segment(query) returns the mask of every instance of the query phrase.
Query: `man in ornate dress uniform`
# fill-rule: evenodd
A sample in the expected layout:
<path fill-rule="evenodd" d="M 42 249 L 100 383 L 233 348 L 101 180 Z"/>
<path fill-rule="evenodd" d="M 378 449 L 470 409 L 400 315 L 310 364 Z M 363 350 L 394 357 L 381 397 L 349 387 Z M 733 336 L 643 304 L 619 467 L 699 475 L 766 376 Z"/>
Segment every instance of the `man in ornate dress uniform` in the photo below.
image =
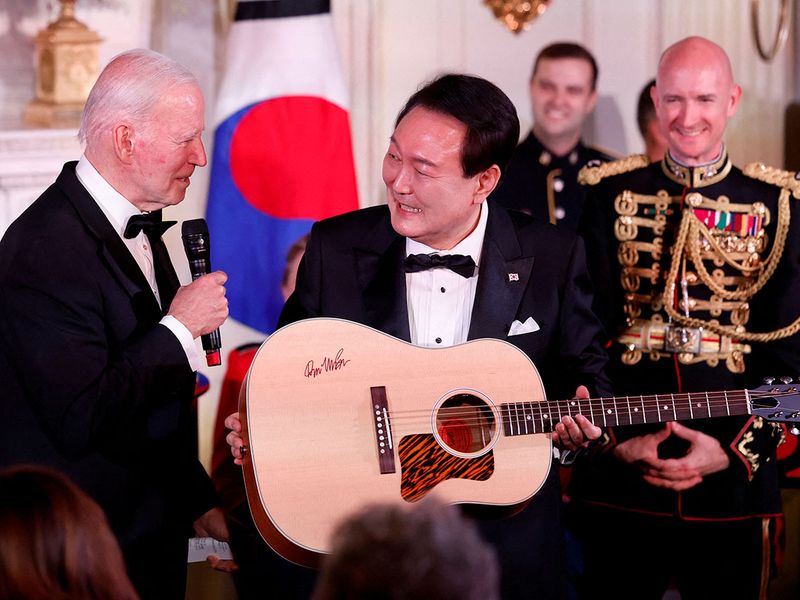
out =
<path fill-rule="evenodd" d="M 506 207 L 522 211 L 574 231 L 577 227 L 587 191 L 576 182 L 579 170 L 592 160 L 606 161 L 612 158 L 598 149 L 582 144 L 581 135 L 584 123 L 594 109 L 597 98 L 596 86 L 598 71 L 595 59 L 584 47 L 573 43 L 555 43 L 544 48 L 536 58 L 530 83 L 530 93 L 534 122 L 531 132 L 515 151 L 506 174 L 491 198 Z"/>
<path fill-rule="evenodd" d="M 579 178 L 591 187 L 580 228 L 587 243 L 588 265 L 597 289 L 595 308 L 610 335 L 611 373 L 617 395 L 702 392 L 714 403 L 714 391 L 757 387 L 765 376 L 800 375 L 800 183 L 794 175 L 756 163 L 741 171 L 732 165 L 722 139 L 728 119 L 734 115 L 741 95 L 724 50 L 706 39 L 694 37 L 677 42 L 663 53 L 652 98 L 670 149 L 662 162 L 652 163 L 643 155 L 584 169 Z M 671 581 L 685 598 L 764 598 L 771 560 L 769 540 L 781 511 L 774 454 L 781 430 L 757 417 L 700 418 L 696 420 L 610 429 L 597 450 L 575 465 L 571 488 L 572 504 L 585 534 L 585 578 L 592 597 L 661 598 Z"/>

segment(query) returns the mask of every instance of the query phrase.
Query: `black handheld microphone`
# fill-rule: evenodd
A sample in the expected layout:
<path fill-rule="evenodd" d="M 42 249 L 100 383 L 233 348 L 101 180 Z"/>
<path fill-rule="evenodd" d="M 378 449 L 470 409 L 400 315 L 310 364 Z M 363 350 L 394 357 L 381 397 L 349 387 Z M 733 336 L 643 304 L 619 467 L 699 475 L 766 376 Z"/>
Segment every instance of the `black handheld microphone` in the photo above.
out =
<path fill-rule="evenodd" d="M 204 219 L 194 219 L 183 222 L 182 227 L 182 239 L 190 270 L 193 281 L 206 274 L 211 273 L 210 262 L 210 239 L 207 224 Z M 221 338 L 219 328 L 212 332 L 201 336 L 202 344 L 206 354 L 207 366 L 217 366 L 221 364 Z"/>

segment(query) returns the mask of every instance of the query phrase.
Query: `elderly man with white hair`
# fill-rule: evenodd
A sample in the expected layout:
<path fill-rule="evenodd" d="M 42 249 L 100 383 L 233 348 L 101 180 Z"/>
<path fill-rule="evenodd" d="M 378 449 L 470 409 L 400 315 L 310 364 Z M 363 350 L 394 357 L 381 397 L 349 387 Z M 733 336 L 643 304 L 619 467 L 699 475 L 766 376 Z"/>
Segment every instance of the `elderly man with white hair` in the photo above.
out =
<path fill-rule="evenodd" d="M 33 463 L 48 465 L 66 474 L 95 499 L 105 511 L 122 548 L 130 576 L 142 598 L 180 598 L 184 597 L 187 543 L 194 522 L 196 532 L 224 538 L 228 535 L 210 482 L 196 456 L 191 414 L 195 374 L 199 359 L 193 339 L 216 329 L 228 315 L 223 272 L 210 273 L 181 288 L 160 235 L 171 223 L 161 221 L 161 209 L 182 202 L 195 168 L 207 164 L 201 134 L 204 128 L 204 101 L 196 79 L 181 65 L 152 51 L 136 50 L 117 55 L 102 72 L 87 101 L 79 134 L 86 147 L 80 161 L 67 163 L 55 182 L 13 223 L 0 243 L 0 340 L 0 376 L 5 388 L 0 400 L 0 464 Z"/>

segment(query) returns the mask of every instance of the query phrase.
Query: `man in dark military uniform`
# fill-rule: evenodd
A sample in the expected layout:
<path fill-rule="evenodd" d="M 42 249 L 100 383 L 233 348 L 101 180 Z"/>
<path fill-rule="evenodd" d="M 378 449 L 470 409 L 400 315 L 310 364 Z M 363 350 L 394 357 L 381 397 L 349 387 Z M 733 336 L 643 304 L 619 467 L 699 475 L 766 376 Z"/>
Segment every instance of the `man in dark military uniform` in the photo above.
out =
<path fill-rule="evenodd" d="M 727 121 L 735 112 L 741 95 L 724 51 L 706 39 L 693 37 L 676 43 L 662 55 L 653 100 L 670 149 L 662 162 L 650 164 L 646 156 L 635 156 L 582 171 L 580 179 L 591 187 L 581 227 L 597 292 L 595 308 L 610 335 L 611 373 L 617 395 L 664 394 L 753 388 L 766 376 L 800 374 L 800 208 L 800 182 L 791 174 L 757 164 L 740 170 L 732 166 L 722 140 Z M 780 429 L 758 417 L 741 416 L 609 429 L 604 444 L 575 465 L 570 492 L 585 540 L 586 587 L 592 597 L 660 599 L 671 580 L 686 598 L 762 598 L 766 592 L 774 521 L 781 513 L 774 454 L 781 437 Z"/>
<path fill-rule="evenodd" d="M 581 168 L 593 160 L 606 161 L 612 158 L 580 141 L 584 122 L 594 109 L 597 98 L 596 86 L 598 71 L 595 59 L 584 47 L 571 43 L 555 43 L 544 48 L 536 58 L 530 83 L 530 92 L 534 123 L 532 130 L 526 139 L 518 146 L 501 183 L 491 198 L 506 207 L 522 211 L 574 231 L 577 227 L 587 191 L 577 183 L 577 175 Z"/>

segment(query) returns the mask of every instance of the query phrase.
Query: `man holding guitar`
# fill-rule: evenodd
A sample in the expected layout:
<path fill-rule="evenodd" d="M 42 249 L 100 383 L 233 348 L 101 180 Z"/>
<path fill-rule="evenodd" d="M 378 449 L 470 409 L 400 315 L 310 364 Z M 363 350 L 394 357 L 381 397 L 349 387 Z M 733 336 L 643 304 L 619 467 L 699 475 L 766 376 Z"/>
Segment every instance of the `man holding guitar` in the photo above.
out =
<path fill-rule="evenodd" d="M 481 78 L 445 74 L 414 94 L 400 113 L 382 166 L 388 205 L 369 208 L 316 223 L 298 273 L 296 289 L 284 308 L 279 325 L 313 317 L 336 317 L 364 324 L 417 346 L 440 348 L 479 338 L 498 338 L 522 349 L 539 370 L 548 396 L 555 398 L 586 397 L 591 393 L 606 395 L 610 387 L 603 372 L 607 359 L 600 342 L 601 329 L 591 310 L 591 290 L 582 242 L 570 233 L 484 201 L 496 186 L 519 138 L 519 122 L 513 104 L 497 87 Z M 497 547 L 502 570 L 503 598 L 561 598 L 563 582 L 558 476 L 554 469 L 534 498 L 521 512 L 507 519 L 480 521 L 483 535 Z M 565 417 L 555 426 L 554 441 L 562 448 L 573 450 L 600 436 L 600 429 L 581 416 Z M 238 465 L 242 463 L 242 425 L 236 414 L 225 420 L 232 432 L 227 436 Z M 400 360 L 395 369 L 409 381 L 423 374 L 404 371 Z M 453 438 L 470 432 L 450 431 Z M 308 339 L 309 348 L 323 340 Z"/>
<path fill-rule="evenodd" d="M 669 153 L 658 163 L 640 155 L 582 170 L 581 179 L 591 185 L 582 231 L 587 245 L 590 271 L 599 285 L 594 306 L 611 336 L 609 369 L 618 394 L 682 394 L 755 387 L 768 375 L 797 377 L 800 372 L 800 244 L 800 182 L 794 174 L 754 164 L 741 171 L 732 165 L 722 138 L 741 98 L 741 88 L 734 82 L 730 62 L 722 48 L 704 38 L 690 37 L 671 46 L 662 55 L 651 94 Z M 781 438 L 780 430 L 758 417 L 745 416 L 611 430 L 603 452 L 575 465 L 571 490 L 586 545 L 587 597 L 660 599 L 673 578 L 684 598 L 764 598 L 768 581 L 775 519 L 781 512 L 774 451 Z"/>

